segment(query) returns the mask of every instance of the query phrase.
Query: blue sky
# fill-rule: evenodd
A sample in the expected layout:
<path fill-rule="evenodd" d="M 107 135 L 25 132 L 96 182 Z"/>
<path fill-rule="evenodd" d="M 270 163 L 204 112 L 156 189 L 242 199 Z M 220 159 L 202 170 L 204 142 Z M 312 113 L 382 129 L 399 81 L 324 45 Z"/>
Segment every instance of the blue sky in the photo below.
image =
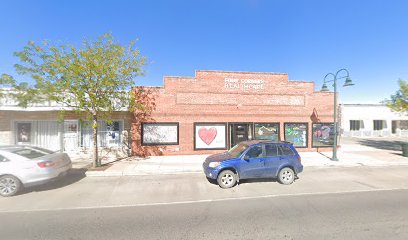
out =
<path fill-rule="evenodd" d="M 130 40 L 138 39 L 137 46 L 142 54 L 149 58 L 150 63 L 146 68 L 146 76 L 136 79 L 136 85 L 162 86 L 164 76 L 194 76 L 195 69 L 208 70 L 279 72 L 288 73 L 291 80 L 315 81 L 316 90 L 320 90 L 325 74 L 347 67 L 356 86 L 339 89 L 341 103 L 376 103 L 388 97 L 398 89 L 397 79 L 408 80 L 408 21 L 406 17 L 408 10 L 408 1 L 350 0 L 338 1 L 334 0 L 308 1 L 283 0 L 277 1 L 246 0 L 164 1 L 102 1 L 79 0 L 63 1 L 2 1 L 0 19 L 0 73 L 14 74 L 13 66 L 17 60 L 12 53 L 16 51 L 20 51 L 29 40 L 38 41 L 45 39 L 51 41 L 78 44 L 85 38 L 92 39 L 110 31 L 120 43 L 127 44 Z"/>

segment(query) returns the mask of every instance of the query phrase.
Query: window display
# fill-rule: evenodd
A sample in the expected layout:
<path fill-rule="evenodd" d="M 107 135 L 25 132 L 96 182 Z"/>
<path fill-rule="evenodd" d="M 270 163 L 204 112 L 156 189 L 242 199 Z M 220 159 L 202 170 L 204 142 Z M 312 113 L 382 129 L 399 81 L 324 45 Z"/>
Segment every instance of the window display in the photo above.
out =
<path fill-rule="evenodd" d="M 307 123 L 286 123 L 284 124 L 285 132 L 285 141 L 291 142 L 296 147 L 307 147 L 308 131 L 308 127 Z"/>
<path fill-rule="evenodd" d="M 256 140 L 265 140 L 278 141 L 280 140 L 279 133 L 279 123 L 256 123 L 254 124 L 255 130 L 254 135 Z"/>
<path fill-rule="evenodd" d="M 142 123 L 142 145 L 179 145 L 178 133 L 179 135 L 179 123 Z"/>
<path fill-rule="evenodd" d="M 194 138 L 195 143 L 194 147 L 196 150 L 207 149 L 207 150 L 212 149 L 227 149 L 227 144 L 226 123 L 194 123 L 194 129 L 195 133 Z"/>
<path fill-rule="evenodd" d="M 329 147 L 333 146 L 334 142 L 334 124 L 332 123 L 314 123 L 312 126 L 313 135 L 312 140 L 312 147 Z"/>

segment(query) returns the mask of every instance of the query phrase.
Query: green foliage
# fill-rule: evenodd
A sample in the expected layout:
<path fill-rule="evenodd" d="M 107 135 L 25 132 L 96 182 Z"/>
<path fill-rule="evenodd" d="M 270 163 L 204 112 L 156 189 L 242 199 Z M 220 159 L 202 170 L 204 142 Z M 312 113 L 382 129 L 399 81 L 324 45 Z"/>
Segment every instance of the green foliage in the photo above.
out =
<path fill-rule="evenodd" d="M 88 119 L 92 119 L 92 115 L 109 121 L 112 112 L 128 108 L 133 105 L 132 96 L 129 92 L 134 84 L 135 77 L 143 74 L 142 67 L 145 63 L 145 59 L 134 46 L 134 41 L 125 47 L 116 43 L 110 34 L 106 34 L 94 41 L 84 41 L 80 50 L 71 45 L 52 46 L 47 42 L 38 45 L 30 40 L 24 50 L 15 53 L 21 63 L 14 66 L 19 74 L 32 76 L 36 83 L 33 87 L 23 84 L 18 85 L 17 89 L 26 94 L 18 96 L 23 105 L 33 101 L 39 102 L 44 101 L 52 101 L 70 108 L 75 111 L 87 113 Z"/>
<path fill-rule="evenodd" d="M 15 81 L 12 76 L 6 74 L 2 74 L 0 77 L 0 98 L 1 98 L 5 97 L 8 93 L 8 90 L 13 88 L 14 85 L 15 87 Z"/>
<path fill-rule="evenodd" d="M 387 106 L 390 108 L 394 111 L 408 113 L 408 83 L 402 80 L 398 81 L 400 89 L 393 95 L 391 95 L 391 99 L 383 101 L 387 104 Z"/>
<path fill-rule="evenodd" d="M 14 78 L 11 76 L 7 74 L 2 74 L 0 77 L 0 99 L 5 98 L 10 98 L 16 100 L 18 104 L 18 106 L 23 107 L 27 107 L 29 103 L 32 103 L 36 102 L 36 90 L 34 89 L 26 83 L 24 82 L 17 84 Z"/>
<path fill-rule="evenodd" d="M 26 107 L 31 103 L 49 101 L 65 106 L 66 110 L 70 110 L 85 114 L 87 120 L 93 120 L 94 136 L 94 145 L 96 142 L 97 120 L 101 119 L 111 123 L 112 112 L 137 108 L 143 110 L 143 106 L 135 103 L 136 96 L 132 89 L 135 77 L 144 74 L 142 68 L 145 64 L 146 60 L 135 47 L 135 42 L 131 42 L 128 46 L 123 46 L 115 42 L 111 34 L 105 34 L 94 41 L 83 41 L 80 49 L 70 45 L 64 45 L 54 46 L 47 42 L 37 44 L 30 40 L 22 51 L 14 53 L 19 58 L 20 63 L 14 65 L 18 74 L 30 76 L 36 82 L 32 86 L 26 83 L 17 84 L 11 76 L 3 74 L 0 79 L 0 86 L 8 86 L 16 90 L 10 95 L 18 101 L 20 106 Z M 95 146 L 95 161 L 98 166 L 97 151 L 97 146 Z M 64 111 L 60 111 L 62 116 Z"/>

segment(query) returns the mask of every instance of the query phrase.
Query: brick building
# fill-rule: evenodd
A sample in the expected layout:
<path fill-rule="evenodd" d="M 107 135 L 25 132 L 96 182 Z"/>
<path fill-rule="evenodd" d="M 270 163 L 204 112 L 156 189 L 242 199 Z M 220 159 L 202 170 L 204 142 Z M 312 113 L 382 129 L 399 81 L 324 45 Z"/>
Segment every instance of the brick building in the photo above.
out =
<path fill-rule="evenodd" d="M 140 93 L 140 101 L 144 102 L 152 111 L 146 114 L 136 112 L 132 128 L 132 149 L 134 154 L 141 155 L 210 154 L 226 150 L 241 141 L 252 139 L 286 140 L 292 142 L 301 151 L 315 151 L 320 147 L 330 147 L 333 142 L 333 93 L 316 92 L 314 82 L 290 81 L 287 74 L 277 73 L 248 72 L 210 71 L 197 70 L 194 77 L 164 77 L 164 87 L 139 87 L 135 89 Z"/>

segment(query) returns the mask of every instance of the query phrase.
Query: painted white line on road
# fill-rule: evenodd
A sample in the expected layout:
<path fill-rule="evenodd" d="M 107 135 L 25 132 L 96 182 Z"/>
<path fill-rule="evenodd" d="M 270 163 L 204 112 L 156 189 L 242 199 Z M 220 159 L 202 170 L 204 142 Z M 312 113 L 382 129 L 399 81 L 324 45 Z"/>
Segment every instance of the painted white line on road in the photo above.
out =
<path fill-rule="evenodd" d="M 239 200 L 243 200 L 262 199 L 269 198 L 286 197 L 307 196 L 320 195 L 339 194 L 358 193 L 391 191 L 404 190 L 408 190 L 408 188 L 391 188 L 389 189 L 382 189 L 360 190 L 343 191 L 327 192 L 310 192 L 304 193 L 282 194 L 275 194 L 259 196 L 241 197 L 231 198 L 213 199 L 209 199 L 189 201 L 162 202 L 152 203 L 127 204 L 121 205 L 110 205 L 92 206 L 64 208 L 48 208 L 25 210 L 0 210 L 0 214 L 3 213 L 13 213 L 36 212 L 56 211 L 79 210 L 105 209 L 133 207 L 158 206 L 174 205 L 187 204 L 204 203 L 217 202 Z"/>

